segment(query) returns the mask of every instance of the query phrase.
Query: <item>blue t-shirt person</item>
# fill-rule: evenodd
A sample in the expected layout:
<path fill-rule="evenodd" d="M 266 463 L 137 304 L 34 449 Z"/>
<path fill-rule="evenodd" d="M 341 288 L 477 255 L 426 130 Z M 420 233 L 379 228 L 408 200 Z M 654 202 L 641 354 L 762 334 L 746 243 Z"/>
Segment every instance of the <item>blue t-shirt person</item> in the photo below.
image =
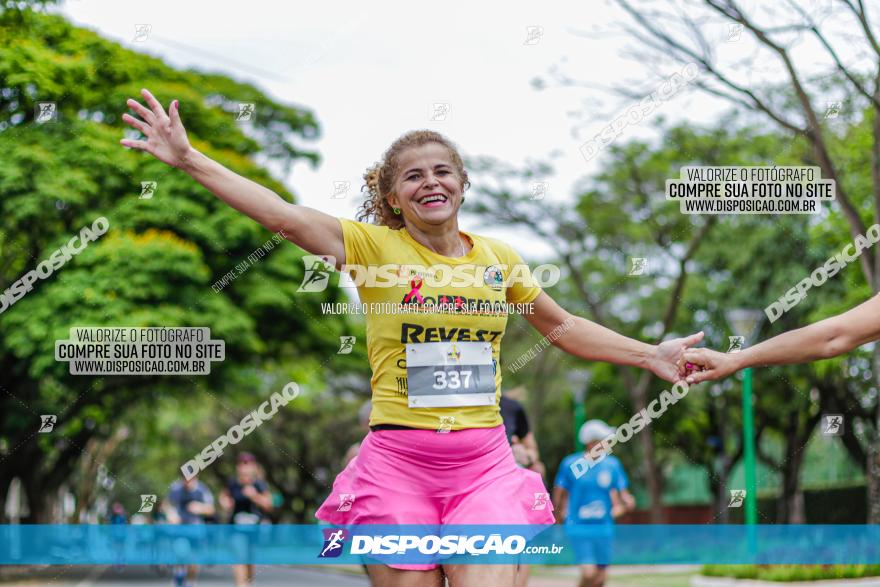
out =
<path fill-rule="evenodd" d="M 214 501 L 211 491 L 205 485 L 198 481 L 185 483 L 181 480 L 176 480 L 170 487 L 167 498 L 167 502 L 176 510 L 182 524 L 204 524 L 206 516 L 203 514 L 197 514 L 190 512 L 188 507 L 191 502 L 196 502 L 208 505 L 213 505 Z"/>
<path fill-rule="evenodd" d="M 565 515 L 565 534 L 573 548 L 575 559 L 581 567 L 582 579 L 587 584 L 604 584 L 605 569 L 612 561 L 612 549 L 615 514 L 620 515 L 634 508 L 635 502 L 628 490 L 628 479 L 619 460 L 611 454 L 594 462 L 590 455 L 599 446 L 601 441 L 615 433 L 615 429 L 600 420 L 590 420 L 583 424 L 579 432 L 579 440 L 586 448 L 584 453 L 577 453 L 567 456 L 560 465 L 554 484 L 554 502 L 560 517 Z M 584 468 L 583 459 L 590 464 L 589 468 Z"/>
<path fill-rule="evenodd" d="M 629 487 L 628 479 L 620 462 L 614 455 L 607 456 L 589 469 L 577 479 L 571 465 L 585 455 L 582 453 L 576 453 L 566 457 L 560 465 L 554 485 L 568 491 L 567 507 L 565 524 L 613 524 L 611 490 L 623 491 Z"/>

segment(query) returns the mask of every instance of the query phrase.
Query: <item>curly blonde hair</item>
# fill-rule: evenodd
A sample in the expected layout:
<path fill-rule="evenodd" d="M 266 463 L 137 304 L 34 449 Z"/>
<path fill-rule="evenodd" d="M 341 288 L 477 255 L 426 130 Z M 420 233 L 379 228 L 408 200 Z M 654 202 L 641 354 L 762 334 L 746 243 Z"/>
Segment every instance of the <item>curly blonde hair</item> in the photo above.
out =
<path fill-rule="evenodd" d="M 405 226 L 403 216 L 395 214 L 387 198 L 393 191 L 393 186 L 399 170 L 399 163 L 402 153 L 411 148 L 419 147 L 432 142 L 442 145 L 449 151 L 450 157 L 461 181 L 463 193 L 470 185 L 467 172 L 464 167 L 463 161 L 455 145 L 440 133 L 429 130 L 414 130 L 406 133 L 393 142 L 383 155 L 382 161 L 367 170 L 363 177 L 365 182 L 361 191 L 367 190 L 366 198 L 357 215 L 357 221 L 368 221 L 397 230 Z"/>

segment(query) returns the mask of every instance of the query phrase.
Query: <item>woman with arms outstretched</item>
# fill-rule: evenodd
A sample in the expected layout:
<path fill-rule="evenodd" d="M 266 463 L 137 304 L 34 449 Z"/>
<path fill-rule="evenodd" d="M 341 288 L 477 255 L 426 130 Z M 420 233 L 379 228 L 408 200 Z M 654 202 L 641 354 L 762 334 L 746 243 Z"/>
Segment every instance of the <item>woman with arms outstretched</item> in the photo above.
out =
<path fill-rule="evenodd" d="M 333 217 L 311 208 L 288 203 L 273 192 L 233 172 L 190 147 L 180 118 L 178 101 L 172 101 L 168 114 L 148 90 L 141 90 L 147 107 L 132 99 L 127 103 L 141 119 L 125 114 L 124 121 L 146 135 L 143 140 L 122 139 L 122 145 L 142 150 L 185 172 L 231 206 L 314 255 L 333 257 L 339 270 L 343 265 L 413 267 L 480 267 L 479 277 L 460 287 L 431 287 L 431 275 L 405 273 L 406 284 L 383 288 L 369 282 L 358 286 L 361 302 L 406 307 L 413 311 L 366 314 L 367 342 L 372 372 L 371 428 L 358 453 L 334 481 L 333 491 L 315 515 L 320 520 L 335 524 L 539 524 L 553 524 L 552 506 L 535 508 L 535 494 L 546 492 L 539 475 L 517 466 L 507 442 L 497 403 L 501 384 L 500 345 L 507 322 L 507 311 L 486 311 L 508 303 L 532 305 L 525 318 L 545 337 L 556 329 L 554 345 L 577 357 L 645 368 L 669 381 L 677 381 L 684 349 L 702 340 L 702 333 L 653 345 L 633 340 L 563 310 L 534 282 L 512 280 L 510 268 L 525 265 L 517 253 L 504 242 L 459 230 L 458 213 L 469 181 L 459 153 L 450 141 L 434 131 L 411 131 L 392 143 L 381 162 L 364 175 L 370 192 L 358 219 L 374 221 L 370 224 Z M 440 564 L 370 565 L 371 580 L 380 587 L 442 585 L 444 571 L 452 587 L 513 586 L 516 565 L 448 565 Z"/>

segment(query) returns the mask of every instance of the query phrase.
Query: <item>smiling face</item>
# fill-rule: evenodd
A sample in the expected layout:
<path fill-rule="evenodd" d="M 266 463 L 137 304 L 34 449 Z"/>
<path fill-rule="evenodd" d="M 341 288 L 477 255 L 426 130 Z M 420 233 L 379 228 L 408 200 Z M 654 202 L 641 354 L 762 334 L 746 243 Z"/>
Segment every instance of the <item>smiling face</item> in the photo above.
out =
<path fill-rule="evenodd" d="M 412 147 L 402 153 L 398 162 L 398 172 L 394 182 L 393 194 L 389 196 L 388 200 L 392 207 L 401 208 L 401 214 L 408 224 L 413 224 L 419 227 L 437 226 L 454 221 L 462 200 L 462 182 L 447 148 L 440 144 L 432 142 L 418 147 Z"/>

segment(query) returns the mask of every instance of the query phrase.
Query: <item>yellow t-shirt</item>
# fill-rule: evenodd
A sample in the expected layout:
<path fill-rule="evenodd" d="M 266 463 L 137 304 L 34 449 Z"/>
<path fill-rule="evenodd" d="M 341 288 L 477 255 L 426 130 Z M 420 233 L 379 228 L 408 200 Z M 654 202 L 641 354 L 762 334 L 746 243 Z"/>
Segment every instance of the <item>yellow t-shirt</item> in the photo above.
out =
<path fill-rule="evenodd" d="M 393 230 L 387 227 L 341 219 L 344 238 L 345 265 L 372 268 L 377 280 L 397 284 L 392 287 L 379 287 L 369 283 L 364 269 L 349 270 L 357 285 L 361 301 L 368 308 L 399 308 L 400 312 L 365 312 L 368 355 L 372 371 L 372 409 L 370 425 L 393 424 L 426 429 L 452 429 L 492 427 L 502 424 L 499 403 L 502 375 L 499 367 L 500 345 L 506 327 L 508 310 L 504 304 L 527 304 L 535 300 L 542 291 L 538 284 L 527 279 L 528 269 L 520 256 L 508 245 L 498 240 L 464 232 L 474 245 L 464 258 L 452 258 L 435 253 L 413 239 L 405 229 Z M 409 408 L 405 344 L 447 341 L 490 342 L 494 369 L 495 405 L 431 408 Z M 438 267 L 460 268 L 468 278 L 444 279 L 444 269 Z M 511 273 L 518 273 L 521 278 L 511 278 Z"/>

